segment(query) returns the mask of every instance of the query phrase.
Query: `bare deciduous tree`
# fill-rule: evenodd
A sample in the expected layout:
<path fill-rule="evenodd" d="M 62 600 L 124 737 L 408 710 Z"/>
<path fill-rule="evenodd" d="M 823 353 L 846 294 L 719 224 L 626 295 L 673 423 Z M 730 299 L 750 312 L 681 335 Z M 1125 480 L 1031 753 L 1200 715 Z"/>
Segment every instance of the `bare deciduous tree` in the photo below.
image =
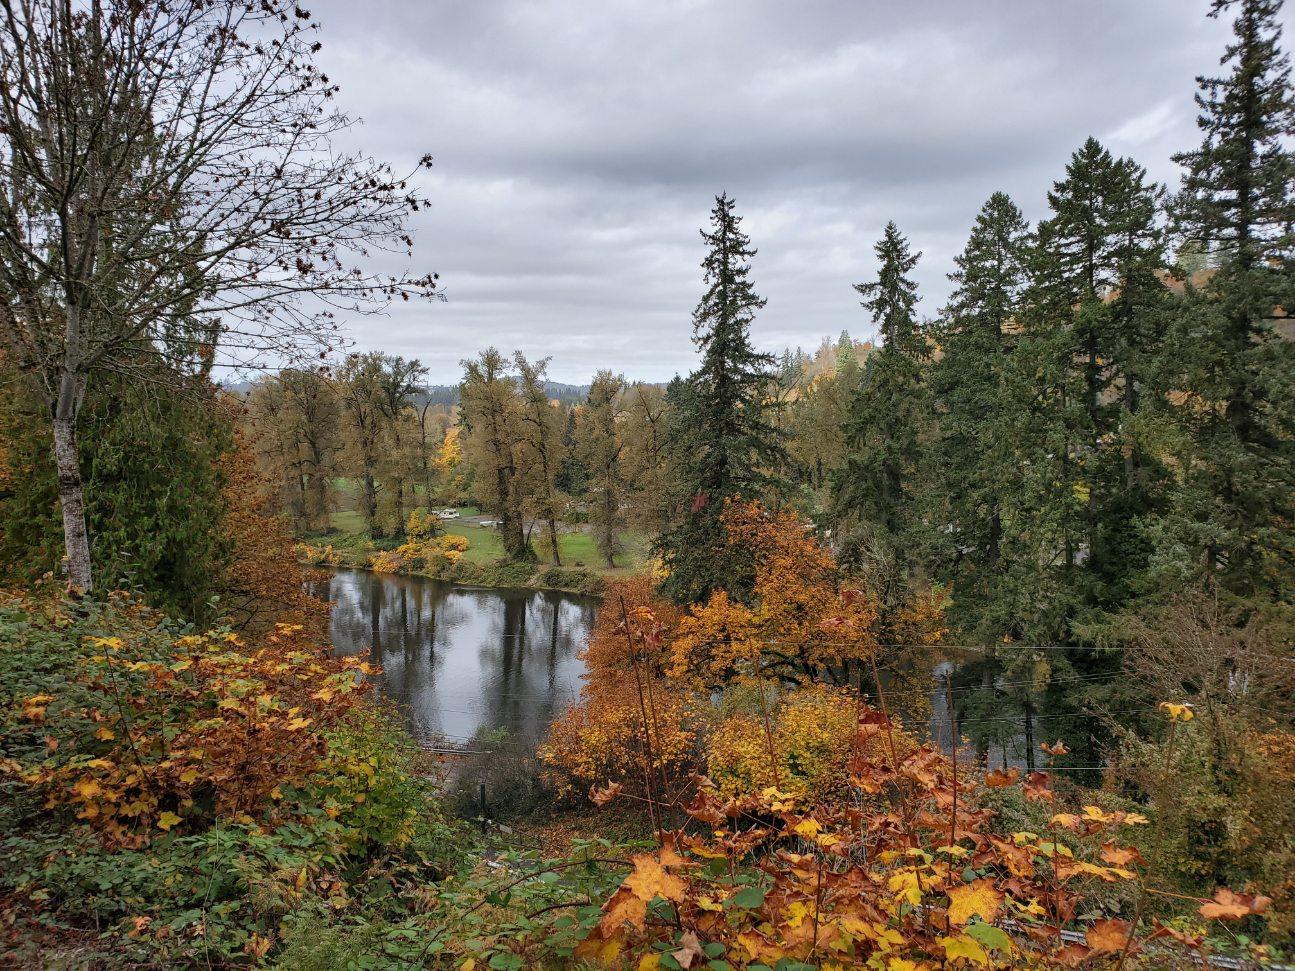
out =
<path fill-rule="evenodd" d="M 332 344 L 338 313 L 374 312 L 391 299 L 434 295 L 434 275 L 379 274 L 360 265 L 377 251 L 409 254 L 406 217 L 424 203 L 388 166 L 362 155 L 337 153 L 331 141 L 352 122 L 331 105 L 336 89 L 314 64 L 317 26 L 307 12 L 284 0 L 180 0 L 167 4 L 109 0 L 0 0 L 0 349 L 26 375 L 48 410 L 54 440 L 70 585 L 85 592 L 91 588 L 90 551 L 77 458 L 76 421 L 88 382 L 103 371 L 146 373 L 145 362 L 192 369 L 322 353 Z"/>

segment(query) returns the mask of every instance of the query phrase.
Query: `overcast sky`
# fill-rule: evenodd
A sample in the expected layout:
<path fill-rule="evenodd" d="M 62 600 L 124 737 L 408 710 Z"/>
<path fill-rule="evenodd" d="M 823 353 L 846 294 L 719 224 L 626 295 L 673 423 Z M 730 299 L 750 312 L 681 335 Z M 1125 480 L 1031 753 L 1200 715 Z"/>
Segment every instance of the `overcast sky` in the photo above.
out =
<path fill-rule="evenodd" d="M 456 383 L 461 359 L 488 345 L 552 358 L 551 377 L 583 384 L 600 366 L 654 381 L 692 369 L 691 312 L 700 294 L 701 228 L 717 192 L 730 192 L 758 251 L 751 277 L 768 303 L 752 329 L 760 348 L 812 347 L 845 329 L 863 339 L 874 331 L 851 286 L 874 272 L 873 244 L 892 218 L 920 252 L 921 313 L 934 315 L 949 290 L 946 275 L 980 205 L 994 190 L 1007 190 L 1032 220 L 1043 214 L 1046 190 L 1088 134 L 1146 165 L 1154 179 L 1177 182 L 1169 154 L 1195 144 L 1194 75 L 1215 67 L 1229 26 L 1205 19 L 1208 0 L 820 0 L 601 0 L 595 2 L 518 0 L 317 0 L 308 6 L 322 25 L 320 65 L 341 86 L 340 105 L 364 122 L 349 134 L 351 144 L 407 170 L 427 152 L 436 165 L 422 180 L 434 206 L 415 218 L 415 269 L 440 272 L 447 303 L 395 306 L 389 315 L 349 323 L 355 345 L 421 358 L 435 382 Z"/>

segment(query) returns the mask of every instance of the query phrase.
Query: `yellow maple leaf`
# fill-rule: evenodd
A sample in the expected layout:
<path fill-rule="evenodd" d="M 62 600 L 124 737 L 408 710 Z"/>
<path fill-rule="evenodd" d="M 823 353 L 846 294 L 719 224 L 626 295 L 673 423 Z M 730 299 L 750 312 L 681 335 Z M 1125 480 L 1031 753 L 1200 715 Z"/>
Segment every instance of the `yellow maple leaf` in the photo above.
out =
<path fill-rule="evenodd" d="M 952 961 L 959 959 L 965 959 L 979 966 L 988 967 L 993 963 L 988 951 L 977 941 L 967 935 L 963 934 L 956 937 L 945 937 L 939 939 L 939 943 L 943 946 L 947 960 Z"/>
<path fill-rule="evenodd" d="M 157 826 L 167 832 L 182 821 L 181 817 L 174 813 L 169 811 L 165 811 L 158 816 Z"/>
<path fill-rule="evenodd" d="M 668 873 L 651 854 L 642 854 L 631 858 L 636 868 L 624 881 L 624 886 L 642 901 L 647 902 L 658 896 L 671 901 L 681 901 L 687 893 L 687 884 L 680 878 Z"/>
<path fill-rule="evenodd" d="M 919 877 L 915 870 L 905 869 L 893 874 L 888 880 L 887 885 L 888 889 L 896 895 L 897 900 L 904 901 L 916 906 L 921 903 L 922 897 Z"/>
<path fill-rule="evenodd" d="M 625 946 L 623 941 L 618 938 L 604 939 L 593 933 L 588 936 L 576 948 L 574 952 L 575 957 L 589 960 L 594 963 L 610 966 L 618 959 Z"/>
<path fill-rule="evenodd" d="M 807 817 L 796 824 L 793 828 L 793 832 L 808 839 L 814 839 L 822 829 L 821 825 L 817 820 Z"/>
<path fill-rule="evenodd" d="M 974 914 L 991 923 L 997 914 L 1004 896 L 995 888 L 993 879 L 985 877 L 976 880 L 970 884 L 949 888 L 948 893 L 950 899 L 949 918 L 952 923 L 960 926 L 966 924 Z"/>

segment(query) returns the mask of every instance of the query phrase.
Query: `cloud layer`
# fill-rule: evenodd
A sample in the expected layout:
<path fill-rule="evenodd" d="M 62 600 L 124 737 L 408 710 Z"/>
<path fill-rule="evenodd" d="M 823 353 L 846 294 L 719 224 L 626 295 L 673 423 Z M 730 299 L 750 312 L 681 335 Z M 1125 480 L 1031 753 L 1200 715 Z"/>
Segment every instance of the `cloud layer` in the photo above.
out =
<path fill-rule="evenodd" d="M 1009 192 L 1032 219 L 1042 215 L 1045 191 L 1085 136 L 1097 135 L 1116 153 L 1133 155 L 1161 181 L 1177 181 L 1169 154 L 1195 143 L 1194 75 L 1215 70 L 1228 26 L 1206 19 L 1207 0 L 1092 0 L 1078 5 L 1016 0 L 915 0 L 902 4 L 870 0 L 659 0 L 655 2 L 326 0 L 310 5 L 321 24 L 322 66 L 342 86 L 340 105 L 362 119 L 349 144 L 408 168 L 426 151 L 436 159 L 423 184 L 434 205 L 415 219 L 416 269 L 440 271 L 448 303 L 393 308 L 389 315 L 350 322 L 355 345 L 420 357 L 438 382 L 457 381 L 460 361 L 488 344 L 551 358 L 556 379 L 585 382 L 601 366 L 644 379 L 664 379 L 693 367 L 690 314 L 700 292 L 701 227 L 717 192 L 733 194 L 759 252 L 752 278 L 769 302 L 753 331 L 764 349 L 813 344 L 844 329 L 862 338 L 874 331 L 851 287 L 874 269 L 872 245 L 892 218 L 924 254 L 918 273 L 924 314 L 934 314 L 949 290 L 945 276 L 982 201 L 999 188 Z"/>

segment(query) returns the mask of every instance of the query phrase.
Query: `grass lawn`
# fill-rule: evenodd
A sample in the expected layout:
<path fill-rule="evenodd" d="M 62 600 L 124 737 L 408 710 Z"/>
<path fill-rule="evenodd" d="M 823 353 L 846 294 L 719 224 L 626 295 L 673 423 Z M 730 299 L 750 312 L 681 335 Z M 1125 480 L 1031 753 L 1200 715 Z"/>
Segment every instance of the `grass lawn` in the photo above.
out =
<path fill-rule="evenodd" d="M 628 532 L 621 536 L 626 551 L 617 557 L 617 568 L 613 571 L 608 570 L 592 536 L 582 531 L 565 531 L 559 533 L 559 550 L 564 568 L 578 565 L 600 573 L 628 573 L 642 569 L 647 559 L 648 545 L 646 538 L 636 533 Z M 471 562 L 486 564 L 495 562 L 505 554 L 497 528 L 452 520 L 441 523 L 445 533 L 466 537 L 470 545 L 464 556 Z M 542 564 L 551 564 L 552 560 L 542 528 L 537 525 L 531 532 L 531 540 Z"/>
<path fill-rule="evenodd" d="M 626 532 L 621 536 L 625 552 L 617 556 L 615 570 L 608 570 L 593 538 L 588 532 L 571 530 L 559 532 L 559 549 L 564 567 L 576 567 L 579 563 L 584 569 L 603 574 L 622 574 L 636 572 L 643 568 L 648 558 L 649 546 L 647 538 L 637 532 Z M 503 558 L 504 552 L 498 530 L 462 520 L 447 520 L 440 524 L 447 534 L 462 536 L 468 540 L 470 546 L 463 556 L 471 563 L 492 564 Z M 332 530 L 327 534 L 311 540 L 317 543 L 330 543 L 340 549 L 357 552 L 363 549 L 369 535 L 362 515 L 353 510 L 340 510 L 330 516 Z M 537 525 L 531 532 L 531 539 L 541 564 L 551 564 L 541 527 Z M 460 511 L 463 516 L 476 515 L 475 508 L 463 507 Z"/>

